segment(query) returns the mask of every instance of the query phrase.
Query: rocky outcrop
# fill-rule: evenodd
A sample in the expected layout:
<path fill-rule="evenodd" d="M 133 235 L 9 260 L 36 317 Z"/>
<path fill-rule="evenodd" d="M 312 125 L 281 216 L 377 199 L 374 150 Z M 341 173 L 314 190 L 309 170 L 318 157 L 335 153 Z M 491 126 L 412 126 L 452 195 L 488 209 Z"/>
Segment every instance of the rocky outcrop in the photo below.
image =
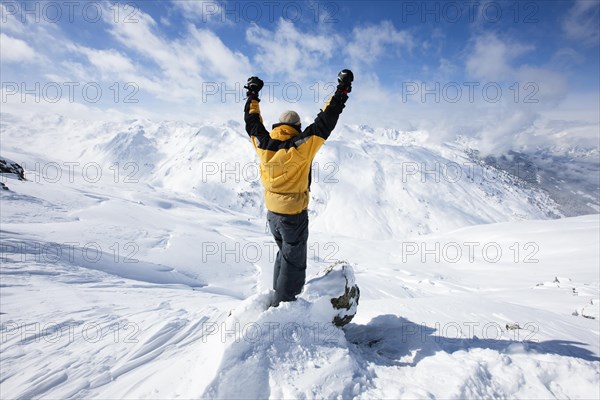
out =
<path fill-rule="evenodd" d="M 26 180 L 23 168 L 17 163 L 3 157 L 0 157 L 0 172 L 2 180 L 0 183 L 0 190 L 9 190 L 8 186 L 4 182 L 7 177 L 9 177 L 20 180 L 24 181 Z"/>
<path fill-rule="evenodd" d="M 14 174 L 18 180 L 26 180 L 24 173 L 24 169 L 17 163 L 2 157 L 0 160 L 0 173 L 7 174 Z"/>

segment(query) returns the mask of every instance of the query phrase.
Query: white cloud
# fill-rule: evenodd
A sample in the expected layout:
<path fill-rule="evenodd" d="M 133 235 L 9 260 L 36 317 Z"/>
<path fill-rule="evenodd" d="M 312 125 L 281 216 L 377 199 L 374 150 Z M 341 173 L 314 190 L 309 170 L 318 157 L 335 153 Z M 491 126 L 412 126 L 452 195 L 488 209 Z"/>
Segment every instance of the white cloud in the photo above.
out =
<path fill-rule="evenodd" d="M 561 74 L 544 68 L 528 66 L 521 66 L 515 73 L 515 80 L 520 83 L 521 89 L 519 102 L 525 102 L 527 97 L 538 100 L 541 108 L 548 108 L 556 106 L 558 102 L 562 100 L 566 97 L 568 90 L 567 79 Z"/>
<path fill-rule="evenodd" d="M 169 64 L 175 67 L 183 60 L 176 60 L 179 62 L 173 62 L 173 52 L 169 44 L 152 31 L 157 25 L 155 21 L 151 16 L 140 11 L 136 15 L 138 22 L 134 24 L 119 23 L 115 23 L 110 16 L 109 12 L 103 13 L 105 20 L 110 26 L 109 32 L 122 44 L 127 47 L 150 59 L 158 65 L 165 66 L 167 70 L 171 68 Z"/>
<path fill-rule="evenodd" d="M 511 75 L 512 71 L 511 62 L 519 56 L 533 49 L 533 47 L 517 43 L 511 43 L 500 40 L 495 34 L 488 33 L 477 36 L 474 43 L 473 51 L 469 56 L 466 63 L 467 73 L 473 78 L 491 81 L 505 80 Z"/>
<path fill-rule="evenodd" d="M 65 81 L 73 81 L 82 83 L 92 82 L 97 80 L 96 71 L 88 65 L 81 62 L 72 61 L 70 58 L 68 58 L 61 60 L 57 59 L 55 60 L 57 68 L 52 69 L 61 71 L 61 75 L 65 75 Z"/>
<path fill-rule="evenodd" d="M 0 42 L 2 43 L 1 50 L 3 62 L 30 62 L 36 60 L 36 53 L 25 41 L 7 35 L 3 33 L 0 33 Z"/>
<path fill-rule="evenodd" d="M 552 57 L 551 64 L 558 68 L 565 69 L 570 68 L 582 63 L 585 59 L 584 56 L 572 48 L 566 47 L 557 49 Z"/>
<path fill-rule="evenodd" d="M 99 81 L 105 89 L 104 104 L 70 103 L 64 99 L 56 104 L 21 103 L 19 95 L 12 96 L 11 108 L 55 112 L 76 117 L 80 114 L 103 118 L 112 118 L 111 107 L 124 115 L 143 115 L 155 119 L 169 118 L 196 121 L 200 119 L 228 120 L 239 117 L 243 106 L 240 98 L 215 96 L 207 102 L 202 100 L 202 84 L 206 82 L 224 82 L 228 91 L 238 82 L 255 73 L 265 74 L 264 80 L 291 81 L 300 83 L 304 92 L 298 104 L 282 99 L 282 86 L 275 90 L 274 102 L 264 101 L 264 120 L 274 122 L 281 111 L 291 108 L 300 112 L 306 126 L 323 106 L 323 99 L 329 91 L 321 80 L 334 80 L 338 68 L 351 67 L 355 70 L 357 79 L 340 123 L 366 124 L 404 129 L 423 129 L 431 133 L 431 141 L 450 141 L 459 133 L 479 139 L 481 147 L 493 152 L 555 140 L 543 137 L 544 119 L 561 120 L 549 132 L 556 135 L 568 132 L 561 126 L 570 126 L 567 138 L 573 142 L 583 129 L 590 138 L 598 123 L 579 124 L 581 112 L 597 119 L 597 103 L 579 99 L 572 100 L 569 113 L 565 113 L 565 104 L 573 93 L 568 89 L 566 76 L 557 72 L 563 69 L 556 60 L 576 60 L 577 52 L 569 47 L 557 50 L 554 59 L 546 65 L 524 65 L 518 58 L 533 47 L 491 32 L 474 36 L 465 50 L 466 60 L 460 55 L 448 59 L 435 52 L 443 40 L 429 41 L 426 53 L 439 57 L 438 69 L 418 73 L 413 79 L 426 79 L 429 88 L 433 81 L 468 80 L 501 81 L 504 91 L 501 103 L 487 104 L 481 98 L 481 85 L 476 90 L 476 103 L 469 103 L 465 86 L 460 103 L 434 102 L 431 95 L 423 102 L 420 94 L 411 97 L 409 102 L 404 102 L 400 91 L 387 81 L 382 84 L 372 63 L 389 55 L 405 54 L 414 48 L 414 40 L 410 33 L 398 30 L 389 22 L 356 27 L 347 38 L 330 31 L 332 25 L 320 24 L 311 30 L 281 19 L 272 29 L 252 25 L 245 32 L 253 62 L 240 50 L 233 48 L 205 24 L 198 28 L 189 21 L 184 23 L 176 37 L 169 36 L 151 16 L 140 11 L 136 14 L 137 24 L 113 23 L 111 10 L 107 8 L 105 24 L 96 24 L 94 35 L 106 31 L 119 42 L 114 44 L 109 36 L 96 48 L 83 46 L 77 36 L 70 36 L 57 25 L 43 24 L 26 25 L 17 20 L 2 26 L 2 63 L 10 49 L 22 49 L 11 53 L 8 57 L 36 61 L 37 77 L 59 82 L 80 82 Z M 110 100 L 112 81 L 138 83 L 140 103 L 135 104 L 115 103 Z M 525 97 L 533 93 L 535 88 L 522 86 L 531 81 L 538 86 L 534 97 L 539 103 L 524 103 Z M 513 92 L 507 88 L 517 81 L 521 83 L 519 102 L 513 101 Z M 192 15 L 196 2 L 176 2 Z M 18 71 L 20 64 L 12 63 L 2 73 Z M 314 95 L 311 84 L 320 82 L 318 97 Z M 465 74 L 462 78 L 463 66 L 455 62 L 465 60 Z"/>
<path fill-rule="evenodd" d="M 22 96 L 21 94 L 16 95 L 8 94 L 8 96 L 3 88 L 1 91 L 2 97 L 7 99 L 3 104 L 3 112 L 15 114 L 23 116 L 46 114 L 59 115 L 77 119 L 105 121 L 112 120 L 121 120 L 133 117 L 133 115 L 130 110 L 124 110 L 117 108 L 107 108 L 98 106 L 84 102 L 71 102 L 65 95 L 56 102 L 36 101 L 35 96 L 31 94 Z M 135 116 L 141 116 L 144 114 L 135 114 Z"/>
<path fill-rule="evenodd" d="M 473 137 L 477 137 L 479 149 L 486 154 L 500 154 L 510 149 L 529 149 L 548 144 L 553 140 L 543 133 L 544 115 L 557 111 L 569 93 L 568 83 L 565 75 L 556 71 L 557 65 L 530 65 L 518 62 L 518 57 L 532 50 L 534 47 L 512 40 L 499 38 L 495 33 L 478 33 L 470 47 L 471 52 L 466 59 L 467 79 L 478 79 L 482 85 L 492 82 L 498 82 L 503 88 L 501 101 L 497 103 L 480 103 L 471 107 L 471 118 L 467 110 L 461 110 L 460 114 L 468 121 L 464 126 L 469 126 Z"/>
<path fill-rule="evenodd" d="M 190 30 L 191 40 L 182 47 L 181 51 L 184 52 L 193 49 L 194 53 L 201 65 L 209 72 L 211 76 L 230 81 L 244 80 L 250 73 L 250 64 L 248 58 L 240 52 L 235 52 L 228 48 L 215 33 L 207 29 L 197 29 L 191 25 Z"/>
<path fill-rule="evenodd" d="M 534 125 L 539 118 L 539 114 L 530 110 L 524 109 L 515 109 L 510 107 L 503 110 L 496 110 L 481 128 L 481 132 L 479 136 L 479 150 L 484 154 L 501 154 L 510 149 L 525 149 L 532 141 L 535 132 Z M 497 123 L 497 121 L 502 121 L 502 123 Z"/>
<path fill-rule="evenodd" d="M 187 24 L 181 34 L 174 38 L 166 36 L 151 16 L 139 10 L 135 16 L 137 23 L 123 23 L 114 21 L 109 3 L 102 3 L 104 22 L 88 26 L 89 32 L 100 37 L 102 45 L 88 47 L 81 44 L 77 36 L 67 35 L 58 24 L 24 24 L 13 15 L 7 15 L 7 21 L 12 21 L 10 33 L 2 27 L 2 58 L 4 79 L 19 79 L 19 69 L 24 59 L 35 55 L 37 70 L 28 73 L 27 81 L 77 82 L 81 84 L 75 89 L 75 103 L 71 110 L 77 110 L 76 103 L 81 96 L 80 89 L 85 83 L 93 82 L 100 84 L 103 90 L 102 104 L 93 104 L 98 109 L 114 106 L 115 84 L 119 85 L 117 108 L 130 112 L 136 107 L 150 114 L 157 113 L 157 118 L 163 118 L 168 115 L 177 115 L 182 118 L 205 119 L 224 115 L 231 119 L 231 108 L 224 101 L 234 101 L 235 95 L 222 96 L 220 92 L 208 98 L 203 94 L 203 84 L 207 82 L 218 82 L 224 84 L 218 89 L 231 91 L 237 87 L 235 82 L 244 82 L 250 72 L 248 57 L 231 49 L 210 29 L 197 29 L 191 24 Z M 66 112 L 68 102 L 62 101 L 43 105 L 51 112 Z M 42 109 L 28 100 L 21 108 Z M 126 97 L 139 103 L 124 103 Z M 20 62 L 8 64 L 9 57 Z M 112 43 L 111 35 L 117 43 Z"/>
<path fill-rule="evenodd" d="M 140 66 L 135 64 L 129 57 L 113 49 L 107 50 L 94 49 L 76 45 L 71 45 L 72 50 L 86 56 L 91 66 L 95 68 L 103 81 L 110 83 L 120 81 L 124 84 L 131 83 L 136 85 L 146 91 L 153 94 L 163 96 L 168 94 L 168 89 L 155 77 L 151 77 L 151 73 Z M 88 77 L 94 72 L 88 67 L 84 67 L 80 64 L 67 66 L 68 69 L 80 76 L 84 72 L 89 75 L 85 80 L 89 81 L 94 79 Z"/>
<path fill-rule="evenodd" d="M 440 58 L 438 67 L 435 71 L 433 76 L 435 77 L 437 81 L 449 81 L 453 80 L 453 78 L 457 76 L 460 71 L 462 74 L 462 69 L 447 58 Z"/>
<path fill-rule="evenodd" d="M 390 21 L 383 21 L 378 24 L 364 27 L 355 27 L 353 30 L 352 39 L 344 47 L 350 59 L 353 66 L 374 63 L 378 59 L 385 54 L 394 53 L 399 53 L 401 48 L 411 51 L 414 46 L 413 40 L 411 34 L 406 31 L 398 31 Z"/>
<path fill-rule="evenodd" d="M 563 21 L 562 26 L 563 30 L 568 38 L 577 41 L 586 46 L 597 46 L 600 42 L 600 28 L 599 24 L 600 2 L 592 0 L 577 0 L 573 6 L 566 15 Z"/>
<path fill-rule="evenodd" d="M 110 33 L 125 47 L 150 60 L 158 67 L 159 71 L 152 73 L 152 67 L 147 63 L 142 67 L 137 67 L 141 76 L 159 75 L 151 80 L 160 82 L 147 82 L 150 86 L 149 90 L 153 91 L 157 94 L 168 95 L 168 100 L 199 99 L 204 82 L 222 82 L 232 89 L 234 82 L 242 82 L 248 75 L 250 70 L 248 58 L 241 53 L 233 51 L 227 47 L 217 35 L 208 29 L 197 29 L 193 24 L 189 24 L 187 32 L 180 38 L 171 40 L 160 35 L 157 31 L 157 25 L 153 18 L 147 14 L 140 12 L 136 16 L 139 21 L 135 24 L 117 24 L 107 18 L 106 22 L 110 25 Z M 112 57 L 117 67 L 130 67 L 121 59 Z M 141 83 L 140 89 L 147 90 Z"/>
<path fill-rule="evenodd" d="M 248 42 L 256 47 L 255 62 L 265 72 L 272 75 L 285 74 L 294 80 L 310 75 L 314 71 L 321 69 L 321 74 L 324 62 L 332 58 L 334 51 L 337 47 L 338 39 L 335 35 L 325 33 L 321 34 L 302 33 L 291 22 L 280 19 L 274 32 L 254 25 L 247 29 L 246 38 Z"/>
<path fill-rule="evenodd" d="M 469 101 L 469 91 L 463 84 L 460 99 L 457 103 L 450 103 L 442 94 L 439 104 L 432 95 L 423 99 L 422 90 L 416 95 L 408 98 L 409 102 L 398 102 L 398 119 L 406 118 L 415 126 L 431 133 L 430 140 L 442 142 L 452 141 L 458 134 L 473 138 L 484 153 L 499 154 L 511 149 L 522 149 L 551 144 L 554 139 L 543 133 L 544 116 L 560 112 L 570 91 L 566 75 L 553 64 L 524 64 L 518 57 L 531 51 L 533 47 L 513 39 L 502 38 L 494 33 L 483 33 L 478 29 L 465 50 L 465 70 L 460 70 L 449 60 L 442 59 L 433 77 L 443 85 L 457 79 L 460 73 L 464 72 L 463 81 L 478 81 L 479 85 L 474 90 L 474 102 Z M 495 85 L 495 81 L 502 89 L 496 103 L 485 96 L 491 94 L 483 89 L 485 84 Z M 580 108 L 589 110 L 593 108 L 588 104 L 580 104 Z M 433 88 L 432 80 L 425 83 L 428 88 Z"/>
<path fill-rule="evenodd" d="M 566 77 L 562 74 L 543 66 L 530 65 L 524 64 L 519 65 L 515 60 L 521 55 L 533 49 L 533 47 L 512 41 L 502 40 L 492 33 L 476 36 L 474 43 L 473 50 L 467 59 L 466 70 L 468 77 L 481 80 L 483 85 L 492 82 L 506 82 L 509 87 L 508 93 L 515 103 L 541 109 L 553 107 L 566 96 L 568 90 Z M 516 87 L 513 83 L 518 83 L 518 94 Z M 529 100 L 536 100 L 531 104 Z"/>
<path fill-rule="evenodd" d="M 88 48 L 80 46 L 76 46 L 77 50 L 87 56 L 91 64 L 95 65 L 100 71 L 106 75 L 112 75 L 112 76 L 124 73 L 129 73 L 134 72 L 135 68 L 131 60 L 126 56 L 115 50 L 101 50 Z"/>
<path fill-rule="evenodd" d="M 34 62 L 39 65 L 45 65 L 48 69 L 52 68 L 54 60 L 65 53 L 64 45 L 70 41 L 65 38 L 57 24 L 49 22 L 43 18 L 34 23 L 22 23 L 20 16 L 20 8 L 22 4 L 14 2 L 7 2 L 0 4 L 0 14 L 2 36 L 0 50 L 2 54 L 2 62 Z M 30 16 L 29 22 L 34 17 Z"/>
<path fill-rule="evenodd" d="M 5 5 L 3 1 L 0 5 L 0 18 L 2 22 L 2 30 L 5 32 L 9 32 L 15 34 L 23 33 L 25 30 L 25 25 L 21 23 L 17 17 L 18 13 L 19 6 L 16 2 L 6 3 Z"/>
<path fill-rule="evenodd" d="M 191 19 L 200 19 L 200 21 L 204 23 L 217 21 L 224 23 L 228 23 L 226 18 L 225 11 L 221 3 L 213 0 L 208 1 L 204 0 L 196 1 L 197 0 L 191 1 L 173 1 L 173 4 L 184 12 L 184 17 Z"/>

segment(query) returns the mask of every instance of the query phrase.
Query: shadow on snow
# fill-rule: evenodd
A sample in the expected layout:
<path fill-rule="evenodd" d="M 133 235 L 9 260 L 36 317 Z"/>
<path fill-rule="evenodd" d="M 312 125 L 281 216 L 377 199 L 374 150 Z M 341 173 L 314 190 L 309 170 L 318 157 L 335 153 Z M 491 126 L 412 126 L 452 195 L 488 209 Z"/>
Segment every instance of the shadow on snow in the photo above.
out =
<path fill-rule="evenodd" d="M 345 329 L 346 339 L 357 346 L 357 350 L 365 361 L 387 366 L 415 366 L 423 359 L 440 351 L 451 353 L 462 350 L 479 349 L 489 349 L 504 353 L 511 353 L 522 352 L 527 353 L 550 354 L 579 358 L 588 361 L 600 361 L 600 358 L 591 351 L 582 347 L 585 343 L 562 340 L 550 340 L 538 342 L 534 340 L 518 339 L 512 340 L 488 338 L 455 338 L 436 335 L 437 330 L 423 324 L 417 324 L 404 318 L 391 314 L 376 316 L 366 325 L 349 324 Z M 532 338 L 531 332 L 522 329 L 514 334 Z M 414 353 L 410 361 L 401 361 L 402 358 L 408 358 Z"/>

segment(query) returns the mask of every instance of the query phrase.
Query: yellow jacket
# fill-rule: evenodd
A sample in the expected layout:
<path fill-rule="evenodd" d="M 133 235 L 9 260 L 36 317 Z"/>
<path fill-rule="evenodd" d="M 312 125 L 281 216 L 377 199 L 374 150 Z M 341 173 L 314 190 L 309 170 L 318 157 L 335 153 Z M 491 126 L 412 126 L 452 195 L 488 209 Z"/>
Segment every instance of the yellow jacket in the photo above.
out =
<path fill-rule="evenodd" d="M 246 101 L 245 110 L 245 116 L 246 130 L 250 137 L 260 160 L 260 172 L 264 190 L 265 203 L 268 210 L 282 214 L 299 214 L 308 207 L 311 168 L 313 159 L 317 152 L 336 126 L 339 117 L 345 105 L 346 96 L 334 95 L 329 101 L 326 106 L 318 115 L 314 122 L 303 131 L 299 131 L 298 127 L 286 124 L 275 124 L 270 134 L 265 128 L 260 113 L 259 100 L 250 98 Z"/>

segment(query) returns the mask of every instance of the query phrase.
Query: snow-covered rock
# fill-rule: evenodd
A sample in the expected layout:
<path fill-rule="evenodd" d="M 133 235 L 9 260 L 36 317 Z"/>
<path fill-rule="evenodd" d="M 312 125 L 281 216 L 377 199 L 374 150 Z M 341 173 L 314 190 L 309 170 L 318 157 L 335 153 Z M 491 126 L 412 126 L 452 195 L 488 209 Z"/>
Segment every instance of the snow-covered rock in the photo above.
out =
<path fill-rule="evenodd" d="M 317 310 L 323 320 L 327 320 L 333 322 L 336 326 L 341 327 L 351 322 L 357 311 L 360 294 L 359 286 L 355 283 L 354 271 L 351 265 L 344 261 L 339 261 L 327 267 L 316 276 L 308 280 L 304 290 L 300 297 L 305 299 L 314 304 L 313 309 Z"/>

